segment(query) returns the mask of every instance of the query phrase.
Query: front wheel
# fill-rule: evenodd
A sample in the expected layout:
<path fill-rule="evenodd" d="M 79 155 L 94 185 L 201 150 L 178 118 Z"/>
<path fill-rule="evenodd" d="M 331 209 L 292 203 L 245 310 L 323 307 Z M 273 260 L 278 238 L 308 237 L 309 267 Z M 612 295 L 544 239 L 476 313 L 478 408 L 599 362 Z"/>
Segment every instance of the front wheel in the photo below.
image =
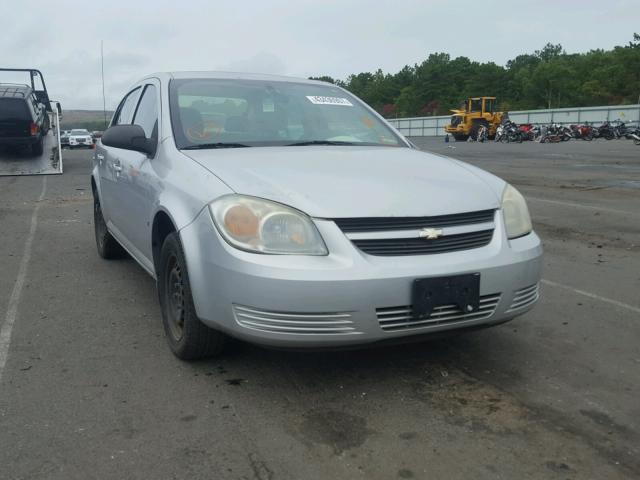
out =
<path fill-rule="evenodd" d="M 196 314 L 183 248 L 177 233 L 172 233 L 165 239 L 161 252 L 158 273 L 158 291 L 162 315 L 163 325 L 170 348 L 177 357 L 183 360 L 196 360 L 217 355 L 223 351 L 226 338 L 224 334 L 208 327 L 202 323 Z"/>

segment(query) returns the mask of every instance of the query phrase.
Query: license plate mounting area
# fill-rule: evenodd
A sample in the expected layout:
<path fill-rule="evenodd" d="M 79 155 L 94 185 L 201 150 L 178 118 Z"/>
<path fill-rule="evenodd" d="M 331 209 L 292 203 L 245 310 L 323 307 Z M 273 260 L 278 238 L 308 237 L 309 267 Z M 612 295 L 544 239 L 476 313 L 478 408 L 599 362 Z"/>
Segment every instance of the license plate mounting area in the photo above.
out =
<path fill-rule="evenodd" d="M 418 320 L 430 317 L 435 308 L 448 305 L 456 305 L 463 313 L 473 313 L 479 309 L 480 291 L 480 273 L 474 273 L 451 276 L 415 279 L 412 286 L 412 308 L 413 318 Z"/>

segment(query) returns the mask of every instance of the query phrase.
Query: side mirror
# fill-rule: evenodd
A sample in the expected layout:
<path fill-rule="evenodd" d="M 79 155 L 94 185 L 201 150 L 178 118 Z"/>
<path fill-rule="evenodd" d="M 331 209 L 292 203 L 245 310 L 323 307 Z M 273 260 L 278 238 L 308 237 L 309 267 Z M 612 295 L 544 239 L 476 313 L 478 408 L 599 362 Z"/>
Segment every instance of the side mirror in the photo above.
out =
<path fill-rule="evenodd" d="M 141 152 L 146 154 L 151 157 L 155 156 L 158 142 L 154 139 L 147 139 L 142 127 L 138 125 L 116 125 L 107 129 L 102 136 L 101 141 L 103 145 L 112 147 Z"/>

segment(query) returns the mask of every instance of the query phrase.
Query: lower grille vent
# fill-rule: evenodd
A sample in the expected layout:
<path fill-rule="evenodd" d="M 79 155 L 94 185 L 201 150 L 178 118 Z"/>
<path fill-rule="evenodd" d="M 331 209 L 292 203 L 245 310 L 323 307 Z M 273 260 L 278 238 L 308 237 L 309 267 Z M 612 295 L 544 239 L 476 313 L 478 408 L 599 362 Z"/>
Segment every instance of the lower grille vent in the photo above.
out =
<path fill-rule="evenodd" d="M 418 328 L 424 328 L 442 325 L 446 325 L 470 322 L 490 317 L 495 311 L 501 296 L 500 294 L 493 294 L 480 296 L 480 306 L 478 310 L 474 312 L 468 313 L 463 312 L 457 305 L 448 305 L 436 307 L 428 318 L 414 321 L 411 306 L 391 307 L 380 308 L 376 309 L 378 320 L 381 328 L 386 331 L 395 331 Z"/>
<path fill-rule="evenodd" d="M 516 291 L 513 301 L 507 312 L 509 312 L 530 306 L 538 300 L 539 296 L 539 284 L 536 284 Z"/>
<path fill-rule="evenodd" d="M 354 326 L 350 313 L 316 313 L 282 312 L 268 311 L 234 304 L 233 309 L 235 318 L 238 324 L 247 328 L 260 331 L 285 334 L 308 335 L 331 335 L 360 334 Z"/>

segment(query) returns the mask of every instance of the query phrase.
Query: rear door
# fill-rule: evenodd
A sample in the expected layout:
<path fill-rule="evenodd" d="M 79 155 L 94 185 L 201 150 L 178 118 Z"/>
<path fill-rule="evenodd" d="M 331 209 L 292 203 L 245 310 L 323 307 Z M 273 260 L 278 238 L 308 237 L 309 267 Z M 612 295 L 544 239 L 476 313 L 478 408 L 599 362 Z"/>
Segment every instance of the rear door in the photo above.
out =
<path fill-rule="evenodd" d="M 126 239 L 121 232 L 122 222 L 125 214 L 122 210 L 122 203 L 119 199 L 118 181 L 122 173 L 122 166 L 121 155 L 124 150 L 106 146 L 100 143 L 96 150 L 96 158 L 100 179 L 101 208 L 108 228 L 121 243 L 125 243 Z M 141 87 L 136 87 L 125 96 L 118 107 L 111 122 L 111 126 L 131 123 L 137 102 L 141 91 Z"/>

